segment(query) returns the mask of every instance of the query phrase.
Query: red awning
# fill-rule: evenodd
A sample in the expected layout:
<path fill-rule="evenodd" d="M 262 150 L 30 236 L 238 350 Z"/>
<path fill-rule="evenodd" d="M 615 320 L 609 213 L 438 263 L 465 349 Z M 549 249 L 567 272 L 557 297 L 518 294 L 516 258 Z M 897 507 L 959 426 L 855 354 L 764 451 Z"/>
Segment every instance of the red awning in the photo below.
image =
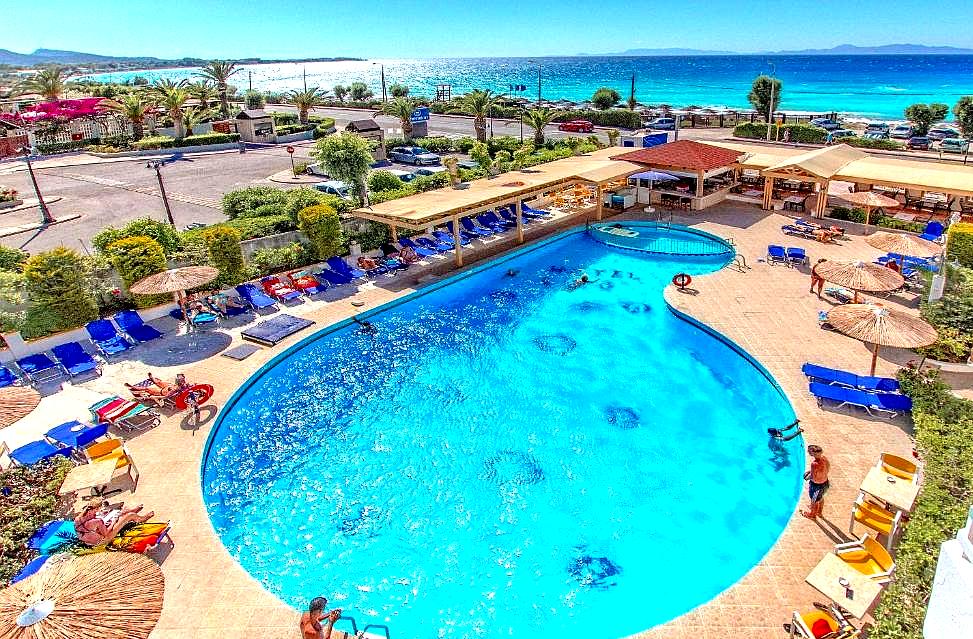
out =
<path fill-rule="evenodd" d="M 690 140 L 680 140 L 674 142 L 647 148 L 639 149 L 614 155 L 611 159 L 631 162 L 650 166 L 698 172 L 711 170 L 731 165 L 738 161 L 744 154 L 738 151 L 710 145 Z"/>

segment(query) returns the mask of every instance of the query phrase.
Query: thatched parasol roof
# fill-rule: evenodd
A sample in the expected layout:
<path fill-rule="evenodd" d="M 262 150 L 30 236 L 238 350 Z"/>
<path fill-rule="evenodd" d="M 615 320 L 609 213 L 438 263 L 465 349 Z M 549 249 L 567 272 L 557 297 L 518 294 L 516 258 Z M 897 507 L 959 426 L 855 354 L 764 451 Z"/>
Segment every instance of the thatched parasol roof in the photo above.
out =
<path fill-rule="evenodd" d="M 858 291 L 873 292 L 880 292 L 897 290 L 904 285 L 904 278 L 896 271 L 881 265 L 859 261 L 832 261 L 828 260 L 815 265 L 815 272 L 827 281 Z"/>
<path fill-rule="evenodd" d="M 147 639 L 161 616 L 164 589 L 164 579 L 158 564 L 143 555 L 119 552 L 103 552 L 91 555 L 54 557 L 36 574 L 0 592 L 0 639 Z"/>
<path fill-rule="evenodd" d="M 219 272 L 216 268 L 205 266 L 192 266 L 172 269 L 151 275 L 140 280 L 129 287 L 130 292 L 138 294 L 150 294 L 173 293 L 197 287 L 212 281 L 218 276 Z"/>
<path fill-rule="evenodd" d="M 0 389 L 0 429 L 11 425 L 32 412 L 38 405 L 40 401 L 40 394 L 32 388 L 27 386 L 10 386 Z"/>
<path fill-rule="evenodd" d="M 917 316 L 876 304 L 846 304 L 834 308 L 827 313 L 827 321 L 838 331 L 861 341 L 886 346 L 905 348 L 913 348 L 930 345 L 937 340 L 938 336 L 935 329 Z"/>
<path fill-rule="evenodd" d="M 863 191 L 862 192 L 844 193 L 838 194 L 839 198 L 854 204 L 865 207 L 869 209 L 876 208 L 896 208 L 902 205 L 898 201 L 893 198 L 871 191 Z"/>
<path fill-rule="evenodd" d="M 943 248 L 938 244 L 915 236 L 904 234 L 879 231 L 865 238 L 866 242 L 877 249 L 892 253 L 910 256 L 924 257 L 939 254 Z"/>

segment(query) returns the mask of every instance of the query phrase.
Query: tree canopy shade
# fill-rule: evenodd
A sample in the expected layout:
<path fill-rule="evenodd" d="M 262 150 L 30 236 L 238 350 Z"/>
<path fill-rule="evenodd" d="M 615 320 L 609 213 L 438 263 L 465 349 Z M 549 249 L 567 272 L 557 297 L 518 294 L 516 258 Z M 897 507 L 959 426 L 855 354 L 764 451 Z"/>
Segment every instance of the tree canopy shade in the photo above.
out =
<path fill-rule="evenodd" d="M 57 100 L 64 92 L 64 76 L 62 67 L 56 66 L 50 66 L 40 70 L 20 82 L 16 87 L 16 93 L 20 95 L 34 93 L 39 94 L 50 100 Z"/>
<path fill-rule="evenodd" d="M 544 131 L 546 126 L 552 122 L 556 114 L 551 109 L 534 109 L 525 112 L 524 117 L 524 123 L 534 130 L 534 146 L 538 148 L 544 145 L 545 141 Z"/>
<path fill-rule="evenodd" d="M 495 103 L 500 96 L 495 94 L 490 90 L 480 90 L 476 89 L 464 95 L 461 101 L 462 110 L 466 113 L 473 116 L 476 139 L 481 142 L 486 142 L 486 119 L 493 107 Z"/>
<path fill-rule="evenodd" d="M 606 87 L 601 87 L 595 91 L 591 99 L 592 103 L 598 108 L 602 110 L 606 110 L 616 105 L 620 100 L 620 95 L 616 90 Z"/>
<path fill-rule="evenodd" d="M 231 76 L 240 71 L 234 62 L 215 60 L 204 65 L 196 75 L 214 81 L 220 102 L 220 112 L 222 118 L 229 118 L 228 83 Z"/>
<path fill-rule="evenodd" d="M 782 88 L 782 84 L 780 80 L 766 75 L 760 75 L 753 82 L 752 87 L 748 95 L 748 99 L 753 108 L 769 122 L 772 113 L 778 109 L 781 100 Z"/>
<path fill-rule="evenodd" d="M 357 134 L 345 132 L 322 138 L 317 144 L 316 155 L 318 160 L 329 175 L 350 185 L 361 202 L 365 202 L 366 190 L 365 179 L 374 160 L 369 142 Z"/>
<path fill-rule="evenodd" d="M 953 113 L 956 119 L 956 122 L 964 136 L 968 138 L 973 137 L 973 96 L 963 96 L 957 102 L 953 109 Z"/>
<path fill-rule="evenodd" d="M 309 111 L 315 107 L 323 105 L 325 97 L 327 92 L 317 87 L 311 87 L 304 90 L 294 90 L 287 95 L 287 101 L 298 109 L 298 119 L 301 124 L 307 124 Z"/>
<path fill-rule="evenodd" d="M 940 103 L 933 103 L 929 104 L 917 103 L 906 108 L 904 112 L 905 117 L 915 125 L 915 133 L 918 135 L 925 135 L 928 131 L 932 124 L 944 120 L 949 111 L 948 105 Z"/>

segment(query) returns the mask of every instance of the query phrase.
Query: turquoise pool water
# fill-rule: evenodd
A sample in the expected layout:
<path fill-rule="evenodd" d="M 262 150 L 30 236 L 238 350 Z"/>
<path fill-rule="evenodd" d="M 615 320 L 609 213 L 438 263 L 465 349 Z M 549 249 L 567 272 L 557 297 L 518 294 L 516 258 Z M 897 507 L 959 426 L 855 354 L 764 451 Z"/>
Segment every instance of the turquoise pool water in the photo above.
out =
<path fill-rule="evenodd" d="M 354 323 L 313 336 L 261 370 L 227 407 L 211 437 L 203 471 L 204 497 L 213 523 L 227 548 L 256 579 L 296 608 L 321 593 L 362 623 L 386 623 L 395 639 L 430 637 L 560 637 L 586 629 L 605 637 L 621 637 L 664 622 L 703 603 L 734 583 L 770 549 L 793 512 L 801 483 L 801 439 L 773 448 L 765 431 L 794 421 L 792 408 L 762 370 L 723 341 L 667 310 L 661 292 L 675 272 L 704 273 L 723 267 L 730 255 L 683 257 L 655 255 L 607 246 L 584 232 L 574 232 L 500 260 L 367 317 L 369 329 Z M 719 247 L 715 239 L 675 229 L 665 235 L 636 227 L 653 247 L 665 238 Z M 571 285 L 584 271 L 594 281 L 575 289 Z"/>

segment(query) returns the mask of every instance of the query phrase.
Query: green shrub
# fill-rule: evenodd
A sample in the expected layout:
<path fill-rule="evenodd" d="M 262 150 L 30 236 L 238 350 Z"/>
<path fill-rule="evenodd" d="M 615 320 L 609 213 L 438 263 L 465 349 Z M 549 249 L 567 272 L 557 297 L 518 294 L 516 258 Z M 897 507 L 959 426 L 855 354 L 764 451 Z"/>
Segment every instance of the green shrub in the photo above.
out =
<path fill-rule="evenodd" d="M 18 272 L 22 271 L 23 265 L 29 257 L 28 253 L 19 249 L 11 248 L 4 246 L 0 246 L 0 271 L 11 271 Z"/>
<path fill-rule="evenodd" d="M 886 150 L 898 150 L 902 149 L 904 145 L 894 140 L 888 139 L 874 139 L 855 136 L 854 137 L 840 138 L 839 142 L 853 147 L 860 148 Z"/>
<path fill-rule="evenodd" d="M 349 242 L 354 241 L 359 245 L 362 251 L 370 251 L 380 248 L 382 244 L 387 243 L 390 238 L 388 225 L 369 221 L 365 225 L 363 230 L 355 233 L 350 233 L 347 238 Z"/>
<path fill-rule="evenodd" d="M 27 541 L 40 526 L 58 517 L 59 513 L 57 492 L 66 475 L 73 465 L 69 460 L 57 456 L 54 460 L 27 466 L 17 466 L 0 472 L 0 484 L 6 489 L 0 495 L 0 583 L 6 583 L 30 561 L 37 556 L 37 552 L 28 548 Z"/>
<path fill-rule="evenodd" d="M 113 265 L 127 288 L 136 282 L 150 275 L 164 271 L 167 267 L 165 255 L 161 245 L 149 236 L 135 236 L 121 239 L 108 245 L 107 252 Z M 165 294 L 157 295 L 132 295 L 137 307 L 145 307 L 163 303 L 172 296 Z"/>
<path fill-rule="evenodd" d="M 947 254 L 950 259 L 957 261 L 962 265 L 969 268 L 973 268 L 973 223 L 965 222 L 950 225 L 947 242 Z"/>
<path fill-rule="evenodd" d="M 204 231 L 203 236 L 207 247 L 210 264 L 220 271 L 218 283 L 222 285 L 235 285 L 244 280 L 244 259 L 240 243 L 241 239 L 240 233 L 231 227 L 225 226 L 217 226 Z"/>
<path fill-rule="evenodd" d="M 393 189 L 371 192 L 369 195 L 369 201 L 373 204 L 377 204 L 416 194 L 415 187 L 410 184 L 406 184 L 397 189 Z"/>
<path fill-rule="evenodd" d="M 99 143 L 99 139 L 87 139 L 89 140 L 58 142 L 44 143 L 36 143 L 38 153 L 42 155 L 49 155 L 68 152 L 83 149 L 90 145 Z"/>
<path fill-rule="evenodd" d="M 422 192 L 441 188 L 450 184 L 450 177 L 448 172 L 440 172 L 432 175 L 424 176 L 420 176 L 416 178 L 409 183 L 417 192 Z"/>
<path fill-rule="evenodd" d="M 243 93 L 245 108 L 249 110 L 256 110 L 263 109 L 266 104 L 266 99 L 263 93 L 256 90 L 249 89 Z"/>
<path fill-rule="evenodd" d="M 599 126 L 630 129 L 639 129 L 643 124 L 639 113 L 626 109 L 612 109 L 603 111 L 559 111 L 553 121 L 561 122 L 579 119 L 586 119 Z M 516 111 L 518 115 L 512 117 L 518 117 L 520 111 Z"/>
<path fill-rule="evenodd" d="M 147 217 L 142 217 L 131 221 L 122 228 L 106 227 L 92 238 L 92 244 L 99 253 L 105 253 L 109 245 L 124 238 L 140 236 L 147 236 L 158 242 L 167 256 L 175 254 L 180 248 L 180 238 L 178 233 L 170 224 Z"/>
<path fill-rule="evenodd" d="M 368 182 L 368 187 L 371 192 L 376 192 L 392 190 L 396 190 L 403 187 L 403 182 L 394 174 L 387 170 L 374 171 L 369 177 Z"/>
<path fill-rule="evenodd" d="M 225 227 L 236 230 L 241 236 L 241 241 L 291 231 L 297 227 L 289 214 L 280 214 L 273 216 L 246 218 L 239 218 L 202 228 L 186 231 L 181 234 L 182 243 L 184 248 L 188 245 L 203 241 L 203 236 L 206 231 L 214 228 Z"/>
<path fill-rule="evenodd" d="M 90 264 L 73 250 L 63 247 L 58 248 L 32 256 L 24 264 L 23 272 L 26 292 L 29 305 L 22 332 L 26 338 L 36 338 L 47 334 L 80 326 L 98 317 L 97 305 L 92 295 L 89 281 Z"/>
<path fill-rule="evenodd" d="M 247 274 L 250 279 L 270 274 L 299 268 L 314 262 L 313 252 L 304 245 L 299 243 L 294 243 L 287 246 L 278 248 L 261 249 L 254 252 L 247 267 Z"/>
<path fill-rule="evenodd" d="M 207 133 L 184 137 L 178 140 L 167 136 L 158 136 L 146 137 L 136 142 L 132 146 L 137 150 L 164 149 L 208 145 L 225 144 L 238 142 L 240 138 L 239 134 Z"/>
<path fill-rule="evenodd" d="M 299 119 L 297 113 L 283 112 L 278 112 L 274 111 L 269 113 L 269 114 L 273 120 L 275 127 L 287 125 L 297 124 Z"/>
<path fill-rule="evenodd" d="M 476 141 L 473 137 L 465 136 L 457 139 L 452 143 L 456 151 L 466 154 L 468 154 L 476 143 Z"/>
<path fill-rule="evenodd" d="M 315 205 L 301 210 L 298 215 L 299 220 L 298 227 L 308 238 L 317 260 L 325 260 L 340 253 L 343 248 L 345 241 L 338 213 L 328 205 Z"/>
<path fill-rule="evenodd" d="M 827 133 L 824 129 L 804 124 L 786 124 L 780 126 L 778 134 L 776 124 L 772 134 L 777 133 L 779 139 L 783 139 L 785 131 L 790 131 L 790 141 L 798 143 L 820 144 L 825 142 Z M 733 131 L 733 135 L 740 138 L 767 139 L 767 123 L 743 123 L 736 126 Z"/>
<path fill-rule="evenodd" d="M 431 137 L 419 138 L 415 140 L 415 144 L 424 148 L 433 153 L 448 153 L 454 151 L 454 144 L 452 139 L 444 136 L 439 136 L 435 137 Z"/>
<path fill-rule="evenodd" d="M 937 342 L 930 346 L 917 350 L 922 354 L 937 360 L 958 363 L 965 362 L 973 350 L 973 270 L 961 266 L 956 268 L 950 267 L 946 275 L 946 287 L 941 298 L 933 302 L 924 302 L 921 307 L 922 317 L 937 329 L 939 336 Z"/>
<path fill-rule="evenodd" d="M 602 87 L 597 89 L 592 96 L 591 101 L 598 109 L 606 110 L 617 105 L 621 98 L 619 92 L 609 87 Z"/>
<path fill-rule="evenodd" d="M 283 125 L 275 127 L 276 134 L 281 136 L 310 131 L 316 128 L 316 126 L 312 124 L 290 124 L 288 125 Z"/>
<path fill-rule="evenodd" d="M 228 218 L 233 219 L 240 217 L 257 217 L 256 211 L 260 206 L 271 205 L 278 208 L 273 212 L 269 209 L 263 209 L 262 215 L 278 215 L 286 212 L 287 200 L 286 191 L 271 186 L 259 185 L 228 192 L 222 198 L 222 211 Z"/>
<path fill-rule="evenodd" d="M 973 428 L 973 402 L 954 396 L 935 369 L 919 371 L 910 368 L 899 371 L 899 379 L 903 392 L 913 399 L 912 416 L 917 450 L 924 461 L 922 488 L 897 548 L 895 574 L 874 613 L 875 625 L 868 634 L 871 639 L 922 639 L 922 628 L 942 541 L 952 538 L 964 524 L 973 495 L 973 437 L 968 436 Z"/>
<path fill-rule="evenodd" d="M 488 140 L 487 144 L 490 155 L 493 156 L 500 151 L 505 151 L 512 154 L 524 144 L 518 138 L 511 136 L 496 136 Z"/>
<path fill-rule="evenodd" d="M 869 218 L 869 224 L 875 226 L 897 230 L 902 230 L 915 233 L 921 233 L 925 227 L 925 223 L 914 222 L 902 220 L 884 214 L 879 212 L 873 211 Z M 859 208 L 834 207 L 826 215 L 833 219 L 850 221 L 862 224 L 866 222 L 866 210 Z"/>
<path fill-rule="evenodd" d="M 315 116 L 311 116 L 309 119 L 311 122 L 316 124 L 313 137 L 317 139 L 327 136 L 335 131 L 335 120 L 332 118 L 320 118 L 320 121 L 315 120 Z"/>

